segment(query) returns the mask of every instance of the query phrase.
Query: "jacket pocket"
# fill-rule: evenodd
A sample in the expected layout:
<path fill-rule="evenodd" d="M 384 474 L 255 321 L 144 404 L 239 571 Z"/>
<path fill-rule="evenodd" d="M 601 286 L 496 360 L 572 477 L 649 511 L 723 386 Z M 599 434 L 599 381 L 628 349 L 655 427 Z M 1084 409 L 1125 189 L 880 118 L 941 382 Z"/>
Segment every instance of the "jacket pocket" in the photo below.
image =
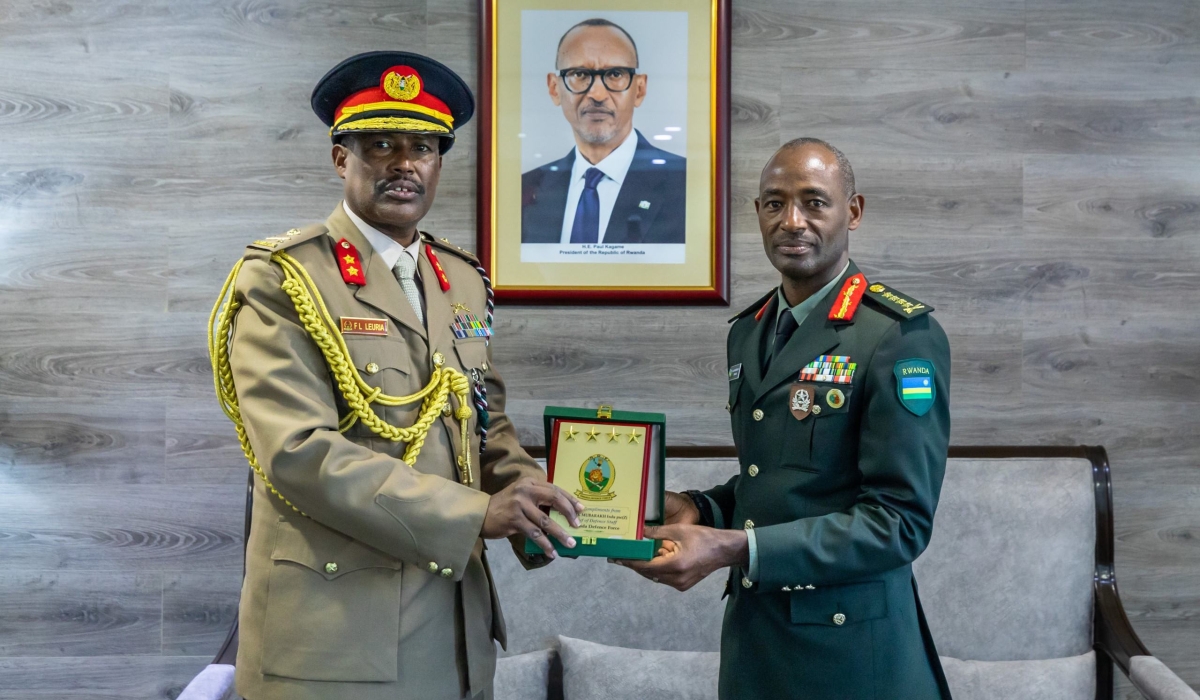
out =
<path fill-rule="evenodd" d="M 790 605 L 791 621 L 795 624 L 821 625 L 839 627 L 887 617 L 887 605 L 886 584 L 882 581 L 863 582 L 801 590 L 797 589 L 791 595 Z"/>
<path fill-rule="evenodd" d="M 280 520 L 272 553 L 263 634 L 262 670 L 264 674 L 312 681 L 395 682 L 397 677 L 402 562 L 311 521 Z"/>
<path fill-rule="evenodd" d="M 482 370 L 487 360 L 487 344 L 485 338 L 478 337 L 476 338 L 454 339 L 454 347 L 462 368 L 469 370 L 474 369 Z"/>

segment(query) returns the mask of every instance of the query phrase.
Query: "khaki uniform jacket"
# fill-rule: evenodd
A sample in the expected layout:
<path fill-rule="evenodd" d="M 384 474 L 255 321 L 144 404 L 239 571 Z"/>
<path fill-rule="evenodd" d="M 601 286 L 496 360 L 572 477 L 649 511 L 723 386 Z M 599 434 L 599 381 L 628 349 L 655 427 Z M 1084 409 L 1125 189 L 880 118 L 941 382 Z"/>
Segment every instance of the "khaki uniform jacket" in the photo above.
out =
<path fill-rule="evenodd" d="M 379 438 L 360 422 L 341 434 L 338 419 L 349 413 L 319 349 L 301 324 L 290 297 L 281 288 L 283 274 L 266 247 L 250 246 L 235 285 L 235 298 L 243 305 L 235 317 L 230 364 L 247 434 L 267 477 L 307 518 L 257 483 L 241 601 L 236 690 L 250 700 L 378 700 L 459 698 L 490 691 L 496 657 L 494 639 L 505 645 L 505 625 L 479 534 L 491 495 L 523 476 L 546 477 L 540 467 L 520 448 L 515 430 L 504 413 L 505 393 L 484 338 L 455 338 L 451 303 L 461 303 L 483 319 L 486 288 L 468 253 L 430 239 L 451 286 L 443 293 L 423 244 L 418 264 L 428 321 L 423 327 L 390 270 L 339 206 L 323 225 L 310 226 L 279 245 L 307 269 L 333 317 L 388 319 L 387 336 L 344 335 L 353 362 L 366 381 L 389 395 L 408 395 L 429 383 L 435 351 L 463 373 L 484 372 L 490 415 L 486 452 L 479 454 L 478 414 L 471 416 L 473 486 L 461 485 L 458 475 L 459 423 L 451 415 L 435 420 L 414 467 L 400 461 L 406 445 Z M 334 256 L 334 244 L 343 237 L 359 250 L 367 284 L 346 284 Z M 398 426 L 412 426 L 421 404 L 373 408 L 385 421 Z M 512 544 L 528 567 L 542 562 L 522 556 L 523 541 Z"/>

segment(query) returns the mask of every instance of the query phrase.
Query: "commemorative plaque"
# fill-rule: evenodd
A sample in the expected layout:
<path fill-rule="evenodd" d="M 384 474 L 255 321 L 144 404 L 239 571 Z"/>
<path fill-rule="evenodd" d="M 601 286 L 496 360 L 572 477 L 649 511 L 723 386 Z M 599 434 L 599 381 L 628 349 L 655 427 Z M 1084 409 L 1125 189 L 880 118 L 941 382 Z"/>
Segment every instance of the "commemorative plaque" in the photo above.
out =
<path fill-rule="evenodd" d="M 655 540 L 642 538 L 645 525 L 661 525 L 663 521 L 665 442 L 665 414 L 614 411 L 609 405 L 593 410 L 550 406 L 544 412 L 545 434 L 547 438 L 547 472 L 550 481 L 578 498 L 585 506 L 578 528 L 573 527 L 558 513 L 552 510 L 550 516 L 577 540 L 573 550 L 554 541 L 557 552 L 566 557 L 586 556 L 646 560 L 652 559 L 656 550 Z M 526 553 L 539 553 L 542 549 L 532 542 L 526 542 Z"/>

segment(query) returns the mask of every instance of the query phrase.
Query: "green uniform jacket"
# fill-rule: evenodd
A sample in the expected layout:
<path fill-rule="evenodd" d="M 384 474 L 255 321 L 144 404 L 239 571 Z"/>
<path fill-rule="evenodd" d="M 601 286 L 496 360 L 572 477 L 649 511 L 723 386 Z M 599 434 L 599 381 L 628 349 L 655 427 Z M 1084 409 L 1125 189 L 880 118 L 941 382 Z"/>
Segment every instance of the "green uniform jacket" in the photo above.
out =
<path fill-rule="evenodd" d="M 776 698 L 834 700 L 920 700 L 951 697 L 920 604 L 910 565 L 929 543 L 945 468 L 950 428 L 949 406 L 950 356 L 947 338 L 927 307 L 881 285 L 862 282 L 868 289 L 850 320 L 830 320 L 830 310 L 845 300 L 841 281 L 809 315 L 762 375 L 763 349 L 774 339 L 775 292 L 735 318 L 728 339 L 730 413 L 741 469 L 729 482 L 708 491 L 729 527 L 755 529 L 759 580 L 744 580 L 741 568 L 732 570 L 722 636 L 720 695 L 721 700 Z M 856 366 L 849 384 L 798 379 L 802 369 L 822 355 L 847 358 Z M 933 399 L 900 399 L 900 374 L 931 369 Z M 816 388 L 797 399 L 797 381 Z M 860 273 L 852 262 L 843 279 Z"/>

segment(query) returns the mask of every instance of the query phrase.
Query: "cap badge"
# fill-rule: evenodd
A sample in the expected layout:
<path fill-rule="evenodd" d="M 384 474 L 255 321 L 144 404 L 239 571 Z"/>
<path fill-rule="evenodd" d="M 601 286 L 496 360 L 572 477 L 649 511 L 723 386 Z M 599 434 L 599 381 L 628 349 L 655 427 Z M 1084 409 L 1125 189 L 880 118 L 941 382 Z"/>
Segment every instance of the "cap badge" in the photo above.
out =
<path fill-rule="evenodd" d="M 385 76 L 383 82 L 383 88 L 386 94 L 399 101 L 410 101 L 420 94 L 421 87 L 420 78 L 416 74 L 402 75 L 396 72 L 388 72 Z"/>

